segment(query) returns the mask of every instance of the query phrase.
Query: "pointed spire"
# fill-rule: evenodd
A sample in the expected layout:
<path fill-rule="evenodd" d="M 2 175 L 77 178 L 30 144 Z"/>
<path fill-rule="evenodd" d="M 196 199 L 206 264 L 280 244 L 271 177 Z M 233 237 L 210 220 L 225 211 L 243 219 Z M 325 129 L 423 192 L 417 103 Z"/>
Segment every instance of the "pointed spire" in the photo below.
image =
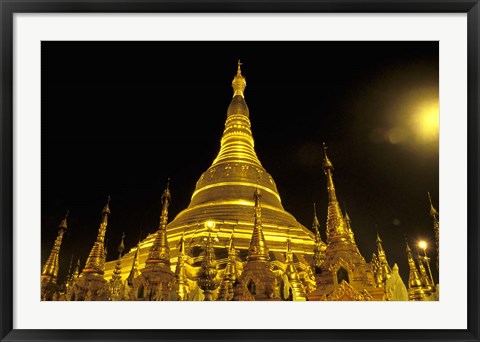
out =
<path fill-rule="evenodd" d="M 263 168 L 254 149 L 254 141 L 251 129 L 251 123 L 249 119 L 249 110 L 244 97 L 244 90 L 246 86 L 245 78 L 243 76 L 239 68 L 233 81 L 232 86 L 234 90 L 234 95 L 227 109 L 227 118 L 225 124 L 225 128 L 221 140 L 220 151 L 207 172 L 214 172 L 217 165 L 232 162 L 236 163 L 241 162 L 246 162 L 251 170 L 252 167 Z"/>
<path fill-rule="evenodd" d="M 317 236 L 321 236 L 320 235 L 319 229 L 320 225 L 317 215 L 316 208 L 316 203 L 313 203 L 314 208 L 313 219 L 312 227 L 314 230 Z"/>
<path fill-rule="evenodd" d="M 377 230 L 377 232 L 376 242 L 377 246 L 379 255 L 381 254 L 385 255 L 385 252 L 383 248 L 382 242 L 383 242 L 379 234 Z"/>
<path fill-rule="evenodd" d="M 57 278 L 58 274 L 59 264 L 59 255 L 63 237 L 64 234 L 67 229 L 67 219 L 69 211 L 67 211 L 65 218 L 61 221 L 58 227 L 57 237 L 51 250 L 48 258 L 43 267 L 42 272 L 42 282 L 52 282 L 56 283 Z"/>
<path fill-rule="evenodd" d="M 356 244 L 355 242 L 354 235 L 353 231 L 351 227 L 351 220 L 346 209 L 345 210 L 345 214 L 344 219 L 347 232 L 349 236 L 351 242 L 355 244 Z"/>
<path fill-rule="evenodd" d="M 187 274 L 185 263 L 186 256 L 184 236 L 182 234 L 179 244 L 178 260 L 177 265 L 175 271 L 176 287 L 177 299 L 183 301 L 188 299 L 188 288 L 189 290 Z"/>
<path fill-rule="evenodd" d="M 162 207 L 160 219 L 159 227 L 156 233 L 156 236 L 148 255 L 146 262 L 146 266 L 154 265 L 158 265 L 160 264 L 166 267 L 170 268 L 170 251 L 167 238 L 167 232 L 166 228 L 168 221 L 168 207 L 170 203 L 171 197 L 169 187 L 169 183 L 170 179 L 168 179 L 166 188 L 163 193 L 162 198 Z"/>
<path fill-rule="evenodd" d="M 438 211 L 434 208 L 431 197 L 430 192 L 427 192 L 429 200 L 430 206 L 430 214 L 434 219 L 438 219 Z"/>
<path fill-rule="evenodd" d="M 133 284 L 133 280 L 138 276 L 139 276 L 139 259 L 138 261 L 139 256 L 140 244 L 140 240 L 137 245 L 137 248 L 134 255 L 131 269 L 129 274 L 127 278 L 127 284 L 130 286 L 134 285 Z"/>
<path fill-rule="evenodd" d="M 419 252 L 417 247 L 417 257 L 419 268 L 420 275 L 422 280 L 424 284 L 424 286 L 431 286 L 432 284 L 429 277 L 428 278 L 427 272 L 423 263 L 423 261 L 422 257 Z"/>
<path fill-rule="evenodd" d="M 420 276 L 414 260 L 412 254 L 410 247 L 407 241 L 406 242 L 406 249 L 409 267 L 410 269 L 408 285 L 408 288 L 422 287 L 423 283 Z"/>
<path fill-rule="evenodd" d="M 383 247 L 383 242 L 377 230 L 377 234 L 376 243 L 377 245 L 379 270 L 381 273 L 380 279 L 381 278 L 383 283 L 385 283 L 388 278 L 389 278 L 392 272 L 391 268 L 387 260 L 386 253 Z"/>
<path fill-rule="evenodd" d="M 238 95 L 239 95 L 244 98 L 244 92 L 246 85 L 246 81 L 244 77 L 241 73 L 241 65 L 244 63 L 241 63 L 239 59 L 237 65 L 237 73 L 234 78 L 232 82 L 232 87 L 234 91 L 234 97 Z"/>
<path fill-rule="evenodd" d="M 60 229 L 64 229 L 66 232 L 67 228 L 67 220 L 69 213 L 69 209 L 68 211 L 67 209 L 66 214 L 64 218 L 60 223 L 58 228 Z"/>
<path fill-rule="evenodd" d="M 118 251 L 120 255 L 119 258 L 120 258 L 122 254 L 125 249 L 124 241 L 125 233 L 123 232 L 122 234 L 121 243 L 119 244 Z"/>
<path fill-rule="evenodd" d="M 104 243 L 108 222 L 108 218 L 110 214 L 110 210 L 109 206 L 111 197 L 109 196 L 106 204 L 102 210 L 102 218 L 100 226 L 98 232 L 97 238 L 91 250 L 82 273 L 91 273 L 101 275 L 103 276 L 105 268 L 105 263 L 106 255 Z"/>
<path fill-rule="evenodd" d="M 324 148 L 324 161 L 323 166 L 325 174 L 327 178 L 327 186 L 329 202 L 328 204 L 327 223 L 327 242 L 331 242 L 339 240 L 341 241 L 343 240 L 352 239 L 349 233 L 337 199 L 333 179 L 333 165 L 328 157 L 327 152 L 327 148 L 324 142 L 323 146 Z"/>
<path fill-rule="evenodd" d="M 228 260 L 225 268 L 223 277 L 220 286 L 219 291 L 218 300 L 232 300 L 234 296 L 234 288 L 233 284 L 237 278 L 236 253 L 236 250 L 234 244 L 234 237 L 232 232 L 229 243 L 228 252 Z"/>
<path fill-rule="evenodd" d="M 257 187 L 254 194 L 255 204 L 255 209 L 254 226 L 251 240 L 247 258 L 248 261 L 267 261 L 270 259 L 268 255 L 269 251 L 264 238 L 262 226 L 261 215 L 262 214 L 260 201 L 261 197 L 260 191 Z"/>

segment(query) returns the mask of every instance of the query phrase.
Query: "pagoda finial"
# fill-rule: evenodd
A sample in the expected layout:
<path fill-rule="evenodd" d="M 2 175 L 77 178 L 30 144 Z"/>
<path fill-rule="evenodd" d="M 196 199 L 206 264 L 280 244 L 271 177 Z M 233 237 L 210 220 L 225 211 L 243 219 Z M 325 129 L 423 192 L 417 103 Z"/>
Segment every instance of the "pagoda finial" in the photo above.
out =
<path fill-rule="evenodd" d="M 427 192 L 429 200 L 430 206 L 430 215 L 435 219 L 437 219 L 438 215 L 438 211 L 434 208 L 431 197 L 430 192 Z"/>
<path fill-rule="evenodd" d="M 239 95 L 244 98 L 244 91 L 246 86 L 246 82 L 245 78 L 241 73 L 241 65 L 244 63 L 241 63 L 239 59 L 237 65 L 237 73 L 234 78 L 232 82 L 232 86 L 234 90 L 234 94 L 233 97 Z"/>
<path fill-rule="evenodd" d="M 325 170 L 328 169 L 332 169 L 333 171 L 333 165 L 329 159 L 327 154 L 327 150 L 328 148 L 325 143 L 326 142 L 323 142 L 324 158 L 324 163 L 323 165 Z"/>
<path fill-rule="evenodd" d="M 406 241 L 406 249 L 408 262 L 410 270 L 409 277 L 408 286 L 409 284 L 409 289 L 411 288 L 418 287 L 422 287 L 423 284 L 414 260 L 412 254 L 410 247 L 407 240 Z"/>
<path fill-rule="evenodd" d="M 160 227 L 158 228 L 162 229 L 166 228 L 166 225 L 168 221 L 168 207 L 170 203 L 171 199 L 171 194 L 169 188 L 170 178 L 168 178 L 166 189 L 164 191 L 161 198 L 162 202 L 162 208 L 160 222 Z"/>
<path fill-rule="evenodd" d="M 178 256 L 178 260 L 175 271 L 176 286 L 177 300 L 183 301 L 188 299 L 189 286 L 188 285 L 187 273 L 185 265 L 186 257 L 185 245 L 184 236 L 182 235 L 178 244 L 179 248 Z"/>
<path fill-rule="evenodd" d="M 324 161 L 323 166 L 325 174 L 327 178 L 327 188 L 329 201 L 328 205 L 327 220 L 327 242 L 331 242 L 341 240 L 350 240 L 353 244 L 353 234 L 347 226 L 337 199 L 333 178 L 333 165 L 329 159 L 326 152 L 327 148 L 324 142 L 323 146 L 324 148 Z"/>
<path fill-rule="evenodd" d="M 316 203 L 313 203 L 314 209 L 313 216 L 313 220 L 312 227 L 317 235 L 321 234 L 319 232 L 319 230 L 320 224 L 317 216 L 316 207 Z"/>
<path fill-rule="evenodd" d="M 155 239 L 149 251 L 149 254 L 146 263 L 147 266 L 152 265 L 162 264 L 166 267 L 170 268 L 170 251 L 167 238 L 167 232 L 166 228 L 168 220 L 168 208 L 171 199 L 171 195 L 167 183 L 167 187 L 164 192 L 162 196 L 162 207 L 159 226 L 158 230 L 157 230 Z"/>
<path fill-rule="evenodd" d="M 61 222 L 58 227 L 58 231 L 56 239 L 52 248 L 50 252 L 49 256 L 42 269 L 41 280 L 41 285 L 42 298 L 47 298 L 45 299 L 50 300 L 53 294 L 53 290 L 57 284 L 57 279 L 59 267 L 59 255 L 63 237 L 64 234 L 67 229 L 67 225 L 66 218 L 68 214 L 68 210 L 65 218 Z"/>
<path fill-rule="evenodd" d="M 121 255 L 125 249 L 124 242 L 125 233 L 124 232 L 122 233 L 121 242 L 118 248 L 118 250 L 120 255 L 121 257 Z"/>
<path fill-rule="evenodd" d="M 134 255 L 131 269 L 129 274 L 126 280 L 127 280 L 127 284 L 130 286 L 134 285 L 133 284 L 134 279 L 139 276 L 139 263 L 138 258 L 140 247 L 140 240 L 137 244 L 137 248 Z"/>
<path fill-rule="evenodd" d="M 262 214 L 260 201 L 261 197 L 260 191 L 257 187 L 254 193 L 255 207 L 254 226 L 251 240 L 247 258 L 248 261 L 269 261 L 269 251 L 266 245 L 262 227 L 261 214 Z"/>
<path fill-rule="evenodd" d="M 432 286 L 432 283 L 430 279 L 427 274 L 425 267 L 423 263 L 423 258 L 420 254 L 420 253 L 417 246 L 416 250 L 417 252 L 417 257 L 419 268 L 420 275 L 422 280 L 423 281 L 425 286 Z"/>
<path fill-rule="evenodd" d="M 69 214 L 69 210 L 67 210 L 64 218 L 60 223 L 58 227 L 60 229 L 68 230 L 67 229 L 67 219 Z"/>
<path fill-rule="evenodd" d="M 392 271 L 388 263 L 386 253 L 383 247 L 383 242 L 378 232 L 378 227 L 377 229 L 377 236 L 376 240 L 378 255 L 379 265 L 381 269 L 382 273 L 382 278 L 385 280 L 389 278 L 391 274 Z"/>
<path fill-rule="evenodd" d="M 110 210 L 109 206 L 111 198 L 111 197 L 109 194 L 107 201 L 107 202 L 102 211 L 102 214 L 108 214 L 108 215 L 110 214 Z"/>
<path fill-rule="evenodd" d="M 102 220 L 98 232 L 97 238 L 91 250 L 82 273 L 92 273 L 97 274 L 103 276 L 105 268 L 106 250 L 105 251 L 106 246 L 104 246 L 105 236 L 107 228 L 108 222 L 108 218 L 110 214 L 110 210 L 109 206 L 110 200 L 110 196 L 108 196 L 107 204 L 105 206 L 102 211 Z"/>

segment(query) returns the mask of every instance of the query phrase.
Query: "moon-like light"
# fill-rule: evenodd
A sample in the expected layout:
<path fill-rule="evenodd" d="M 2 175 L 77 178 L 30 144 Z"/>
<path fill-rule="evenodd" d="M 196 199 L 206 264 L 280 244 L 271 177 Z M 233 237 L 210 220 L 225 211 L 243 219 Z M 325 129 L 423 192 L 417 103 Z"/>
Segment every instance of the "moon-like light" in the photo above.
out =
<path fill-rule="evenodd" d="M 422 140 L 429 141 L 433 140 L 438 138 L 439 132 L 439 112 L 438 103 L 430 103 L 421 106 L 418 111 L 414 115 L 414 120 L 418 137 Z"/>

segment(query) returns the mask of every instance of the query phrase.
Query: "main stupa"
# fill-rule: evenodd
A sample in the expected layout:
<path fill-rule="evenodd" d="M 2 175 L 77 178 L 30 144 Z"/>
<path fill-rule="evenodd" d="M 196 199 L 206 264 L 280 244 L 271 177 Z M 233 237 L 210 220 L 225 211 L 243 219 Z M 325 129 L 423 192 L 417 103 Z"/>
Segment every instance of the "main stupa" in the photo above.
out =
<path fill-rule="evenodd" d="M 262 216 L 263 232 L 273 260 L 278 259 L 283 264 L 286 250 L 286 240 L 290 240 L 292 251 L 301 263 L 310 264 L 313 253 L 315 238 L 314 234 L 297 221 L 294 216 L 283 208 L 278 190 L 272 177 L 265 169 L 256 155 L 251 127 L 249 109 L 245 101 L 246 80 L 241 71 L 241 64 L 239 61 L 237 71 L 232 82 L 233 97 L 228 107 L 224 131 L 220 144 L 220 151 L 210 167 L 202 174 L 196 184 L 189 206 L 178 214 L 167 226 L 167 235 L 170 251 L 172 270 L 177 262 L 179 243 L 182 235 L 186 246 L 189 246 L 193 258 L 200 253 L 203 240 L 210 234 L 217 238 L 214 245 L 219 264 L 227 260 L 229 242 L 232 237 L 241 259 L 245 260 L 254 225 L 254 192 L 258 189 L 262 195 Z M 138 256 L 140 265 L 144 263 L 155 238 L 153 233 L 140 243 Z M 129 274 L 136 248 L 134 248 L 122 258 L 122 274 Z M 113 270 L 116 262 L 109 262 L 106 266 L 106 278 Z M 176 200 L 173 192 L 172 201 Z M 306 255 L 308 260 L 303 259 Z"/>

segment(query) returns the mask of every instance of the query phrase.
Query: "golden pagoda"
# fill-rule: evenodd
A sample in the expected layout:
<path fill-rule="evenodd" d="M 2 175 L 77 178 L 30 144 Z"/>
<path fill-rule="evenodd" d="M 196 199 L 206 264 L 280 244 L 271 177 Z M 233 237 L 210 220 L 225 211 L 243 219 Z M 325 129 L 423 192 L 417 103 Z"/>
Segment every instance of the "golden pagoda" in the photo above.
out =
<path fill-rule="evenodd" d="M 110 213 L 109 200 L 102 211 L 102 218 L 97 237 L 82 272 L 78 261 L 73 274 L 68 275 L 66 289 L 60 300 L 205 301 L 278 301 L 333 300 L 337 301 L 392 300 L 434 300 L 438 298 L 431 274 L 429 279 L 421 259 L 424 258 L 430 272 L 427 255 L 419 259 L 420 273 L 407 243 L 407 250 L 410 272 L 408 291 L 399 274 L 397 264 L 390 267 L 382 240 L 377 232 L 376 241 L 377 251 L 368 263 L 362 255 L 356 243 L 351 219 L 347 213 L 343 214 L 338 201 L 333 179 L 333 165 L 328 156 L 325 144 L 323 170 L 326 176 L 328 200 L 325 243 L 321 238 L 320 223 L 314 203 L 312 231 L 308 230 L 283 208 L 275 183 L 261 164 L 255 153 L 248 106 L 245 101 L 246 80 L 241 71 L 241 63 L 238 61 L 237 72 L 232 81 L 233 97 L 227 110 L 226 120 L 218 154 L 211 165 L 198 180 L 189 205 L 168 223 L 168 209 L 172 198 L 168 183 L 162 195 L 162 204 L 158 228 L 124 255 L 124 234 L 118 249 L 119 255 L 117 259 L 106 263 L 105 234 Z M 58 288 L 43 293 L 44 284 L 55 284 L 58 271 L 58 254 L 63 233 L 66 229 L 66 218 L 59 228 L 59 234 L 42 273 L 42 300 L 53 300 Z M 438 214 L 431 205 L 431 213 L 438 232 Z"/>
<path fill-rule="evenodd" d="M 166 231 L 170 248 L 170 265 L 173 272 L 178 261 L 180 241 L 182 236 L 191 254 L 192 264 L 185 266 L 191 279 L 196 278 L 201 270 L 200 266 L 203 241 L 210 234 L 218 239 L 212 242 L 212 248 L 221 257 L 216 261 L 221 277 L 229 259 L 227 246 L 231 236 L 240 260 L 245 261 L 247 256 L 254 224 L 252 212 L 255 204 L 252 195 L 258 188 L 262 193 L 262 229 L 272 257 L 284 264 L 285 241 L 290 238 L 293 250 L 300 263 L 306 266 L 311 264 L 315 235 L 301 224 L 281 206 L 281 199 L 272 176 L 264 169 L 254 150 L 254 141 L 251 129 L 249 109 L 245 101 L 246 80 L 241 71 L 241 62 L 237 67 L 237 72 L 232 81 L 233 97 L 228 107 L 224 131 L 220 144 L 220 150 L 212 164 L 200 177 L 193 192 L 189 206 L 178 214 L 167 226 Z M 150 248 L 154 243 L 156 235 L 151 234 L 139 244 L 139 264 L 146 262 Z M 105 278 L 111 277 L 116 264 L 112 262 L 107 264 Z M 127 264 L 131 265 L 136 248 L 123 257 Z M 122 272 L 129 272 L 128 268 Z"/>

